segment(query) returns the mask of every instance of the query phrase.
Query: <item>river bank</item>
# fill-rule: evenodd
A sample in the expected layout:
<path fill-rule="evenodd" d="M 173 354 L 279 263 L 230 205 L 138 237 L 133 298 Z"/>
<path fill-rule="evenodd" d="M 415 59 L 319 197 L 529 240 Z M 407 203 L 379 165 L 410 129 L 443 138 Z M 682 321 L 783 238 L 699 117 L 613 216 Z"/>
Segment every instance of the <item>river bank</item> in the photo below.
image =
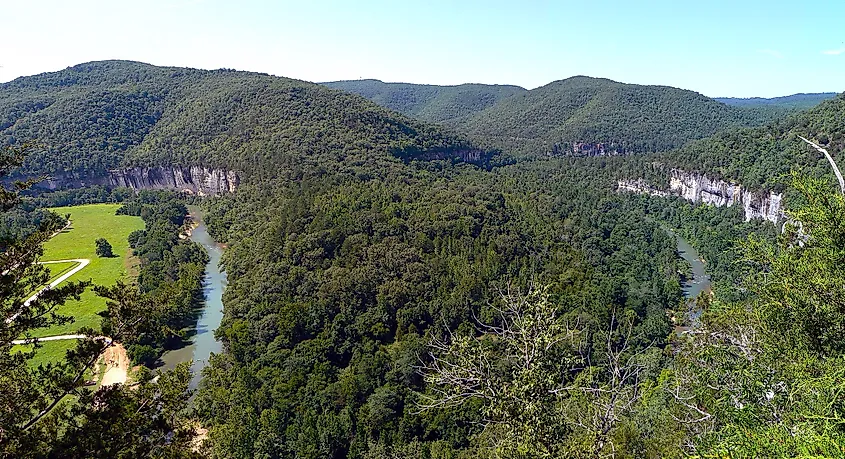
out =
<path fill-rule="evenodd" d="M 675 231 L 666 226 L 661 225 L 663 229 L 676 238 L 677 249 L 679 256 L 690 265 L 691 276 L 685 279 L 682 288 L 685 299 L 686 306 L 681 317 L 676 316 L 672 319 L 676 324 L 675 333 L 683 333 L 696 326 L 698 318 L 702 311 L 696 308 L 694 301 L 701 293 L 712 294 L 712 282 L 706 271 L 706 262 L 696 249 Z"/>
<path fill-rule="evenodd" d="M 226 274 L 220 268 L 220 262 L 224 248 L 215 242 L 208 233 L 202 218 L 202 214 L 198 209 L 190 207 L 192 224 L 186 236 L 203 247 L 209 255 L 209 261 L 206 266 L 205 275 L 203 282 L 203 292 L 205 300 L 196 325 L 189 333 L 189 337 L 185 346 L 166 352 L 161 358 L 162 364 L 161 370 L 168 370 L 183 362 L 193 361 L 191 368 L 193 375 L 191 386 L 192 390 L 197 387 L 201 378 L 201 371 L 208 364 L 211 353 L 220 353 L 222 349 L 222 344 L 214 338 L 214 333 L 221 323 L 223 315 L 222 295 L 226 284 Z"/>

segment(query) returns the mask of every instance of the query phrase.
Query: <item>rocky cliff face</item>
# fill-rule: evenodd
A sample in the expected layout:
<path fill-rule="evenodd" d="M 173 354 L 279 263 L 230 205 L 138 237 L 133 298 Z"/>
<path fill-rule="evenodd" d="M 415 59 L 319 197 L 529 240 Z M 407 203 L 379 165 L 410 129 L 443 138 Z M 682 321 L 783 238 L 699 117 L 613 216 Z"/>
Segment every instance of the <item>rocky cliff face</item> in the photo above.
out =
<path fill-rule="evenodd" d="M 618 189 L 625 191 L 644 193 L 659 196 L 675 195 L 695 203 L 702 203 L 718 207 L 740 205 L 744 208 L 746 221 L 758 218 L 777 223 L 785 219 L 782 204 L 782 194 L 770 192 L 755 192 L 745 189 L 740 185 L 709 178 L 705 175 L 690 173 L 675 169 L 671 173 L 669 190 L 659 190 L 641 180 L 619 180 Z"/>
<path fill-rule="evenodd" d="M 239 184 L 239 176 L 233 171 L 228 171 L 197 166 L 187 167 L 157 167 L 147 168 L 139 167 L 128 169 L 110 171 L 109 176 L 110 185 L 126 187 L 136 189 L 167 189 L 190 192 L 200 195 L 216 195 L 228 193 L 233 193 Z"/>
<path fill-rule="evenodd" d="M 128 187 L 136 190 L 147 189 L 155 189 L 183 191 L 200 195 L 218 195 L 234 192 L 240 183 L 240 179 L 237 172 L 198 166 L 162 166 L 158 167 L 138 167 L 109 171 L 107 175 L 81 177 L 72 175 L 66 175 L 53 177 L 37 185 L 48 189 L 75 188 L 94 185 L 102 185 L 114 187 Z"/>
<path fill-rule="evenodd" d="M 625 155 L 626 152 L 624 148 L 613 143 L 605 143 L 601 142 L 597 143 L 589 142 L 573 142 L 570 150 L 566 145 L 556 144 L 553 145 L 551 155 L 554 156 L 574 156 L 581 157 L 586 156 L 590 157 L 595 156 L 616 156 Z"/>
<path fill-rule="evenodd" d="M 649 184 L 640 178 L 636 180 L 618 180 L 618 190 L 639 193 L 644 193 L 652 196 L 667 197 L 671 195 L 670 192 L 661 190 Z"/>
<path fill-rule="evenodd" d="M 490 154 L 480 149 L 460 149 L 456 150 L 448 150 L 432 151 L 419 154 L 404 152 L 397 152 L 395 155 L 406 160 L 413 159 L 429 161 L 434 160 L 459 160 L 463 162 L 471 163 L 481 165 L 490 159 Z"/>

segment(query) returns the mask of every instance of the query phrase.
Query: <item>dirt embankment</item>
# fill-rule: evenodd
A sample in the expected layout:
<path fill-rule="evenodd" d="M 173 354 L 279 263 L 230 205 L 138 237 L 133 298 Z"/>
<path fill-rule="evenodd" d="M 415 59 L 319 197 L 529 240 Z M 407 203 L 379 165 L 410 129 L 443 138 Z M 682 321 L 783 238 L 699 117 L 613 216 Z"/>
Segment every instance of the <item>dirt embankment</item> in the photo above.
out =
<path fill-rule="evenodd" d="M 106 350 L 102 357 L 105 364 L 105 368 L 103 378 L 101 382 L 102 387 L 120 383 L 126 383 L 130 366 L 130 361 L 124 347 L 120 343 L 115 343 Z"/>

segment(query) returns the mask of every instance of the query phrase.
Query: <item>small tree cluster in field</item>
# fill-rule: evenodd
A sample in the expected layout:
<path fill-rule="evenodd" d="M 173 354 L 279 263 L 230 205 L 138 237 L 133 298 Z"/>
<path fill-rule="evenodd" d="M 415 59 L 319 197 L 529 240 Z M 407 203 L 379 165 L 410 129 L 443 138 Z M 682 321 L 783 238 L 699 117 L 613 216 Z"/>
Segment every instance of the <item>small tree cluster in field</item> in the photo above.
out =
<path fill-rule="evenodd" d="M 95 241 L 96 247 L 96 253 L 98 257 L 104 257 L 109 258 L 114 256 L 111 244 L 104 238 L 99 238 Z"/>

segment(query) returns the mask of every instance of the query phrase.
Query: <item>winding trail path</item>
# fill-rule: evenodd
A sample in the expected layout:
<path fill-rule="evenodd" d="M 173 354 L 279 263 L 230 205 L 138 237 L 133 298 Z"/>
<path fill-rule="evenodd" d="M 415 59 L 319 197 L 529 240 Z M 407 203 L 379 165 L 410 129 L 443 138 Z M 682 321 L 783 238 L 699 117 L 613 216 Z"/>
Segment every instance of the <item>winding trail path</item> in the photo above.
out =
<path fill-rule="evenodd" d="M 49 336 L 45 337 L 33 338 L 29 340 L 24 339 L 18 340 L 13 340 L 11 344 L 17 345 L 28 344 L 36 340 L 40 342 L 53 341 L 63 340 L 78 339 L 83 339 L 87 337 L 86 335 L 76 334 L 67 334 L 65 335 L 61 335 Z"/>
<path fill-rule="evenodd" d="M 24 308 L 29 306 L 34 301 L 44 292 L 55 287 L 86 267 L 90 263 L 90 259 L 67 259 L 65 260 L 43 261 L 38 264 L 49 264 L 73 262 L 78 263 L 75 267 L 51 282 L 46 286 L 27 299 L 23 304 Z M 11 323 L 19 316 L 21 312 L 17 312 L 17 313 L 6 319 L 6 323 Z"/>
<path fill-rule="evenodd" d="M 102 356 L 105 364 L 106 370 L 100 385 L 105 386 L 126 382 L 130 365 L 130 361 L 125 350 L 121 344 L 114 342 L 110 337 L 99 336 L 94 338 L 107 340 L 108 346 Z M 37 264 L 78 263 L 74 267 L 54 280 L 27 299 L 23 304 L 24 309 L 28 306 L 47 290 L 54 288 L 74 275 L 89 265 L 92 260 L 83 258 L 58 260 L 42 261 Z M 18 345 L 30 344 L 36 341 L 40 342 L 85 339 L 87 335 L 77 334 L 65 334 L 27 339 L 13 340 L 11 344 Z M 11 323 L 20 315 L 21 311 L 6 319 L 6 323 Z M 72 226 L 70 221 L 63 229 L 54 233 L 51 238 Z"/>

